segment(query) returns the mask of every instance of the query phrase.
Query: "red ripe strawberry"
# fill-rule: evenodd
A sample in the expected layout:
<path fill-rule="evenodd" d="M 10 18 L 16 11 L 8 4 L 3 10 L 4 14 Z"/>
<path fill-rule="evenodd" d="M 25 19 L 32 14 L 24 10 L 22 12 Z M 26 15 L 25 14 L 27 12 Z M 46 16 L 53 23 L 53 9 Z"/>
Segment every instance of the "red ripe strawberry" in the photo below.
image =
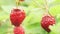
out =
<path fill-rule="evenodd" d="M 21 26 L 19 27 L 15 27 L 14 30 L 14 34 L 25 34 L 24 30 Z"/>
<path fill-rule="evenodd" d="M 55 20 L 53 16 L 49 16 L 47 15 L 43 17 L 41 23 L 42 28 L 43 28 L 48 32 L 50 32 L 49 26 L 52 25 L 52 27 L 54 23 L 55 25 Z"/>
<path fill-rule="evenodd" d="M 15 26 L 19 26 L 21 24 L 25 17 L 25 12 L 20 10 L 21 9 L 13 9 L 10 15 L 10 19 L 12 24 Z"/>

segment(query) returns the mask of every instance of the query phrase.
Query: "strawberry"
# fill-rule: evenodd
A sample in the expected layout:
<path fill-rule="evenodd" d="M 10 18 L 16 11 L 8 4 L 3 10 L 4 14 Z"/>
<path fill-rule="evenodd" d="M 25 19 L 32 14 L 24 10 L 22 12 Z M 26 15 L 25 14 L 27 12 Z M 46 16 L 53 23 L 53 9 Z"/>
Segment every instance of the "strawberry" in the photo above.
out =
<path fill-rule="evenodd" d="M 21 26 L 19 27 L 15 27 L 14 30 L 14 34 L 25 34 L 24 30 Z"/>
<path fill-rule="evenodd" d="M 20 25 L 24 19 L 25 17 L 25 12 L 20 10 L 21 9 L 13 9 L 11 12 L 10 17 L 11 23 L 15 26 L 20 26 Z"/>
<path fill-rule="evenodd" d="M 54 23 L 55 25 L 55 20 L 53 16 L 49 15 L 45 15 L 47 16 L 42 17 L 41 25 L 43 29 L 44 29 L 48 32 L 50 32 L 49 26 L 52 25 L 52 27 Z"/>

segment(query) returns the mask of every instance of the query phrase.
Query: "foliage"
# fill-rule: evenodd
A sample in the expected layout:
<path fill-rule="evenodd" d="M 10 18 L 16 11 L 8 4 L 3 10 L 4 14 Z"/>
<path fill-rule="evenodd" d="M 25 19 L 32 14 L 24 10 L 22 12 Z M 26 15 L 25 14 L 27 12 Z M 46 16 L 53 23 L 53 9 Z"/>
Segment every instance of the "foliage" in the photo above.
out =
<path fill-rule="evenodd" d="M 47 34 L 47 32 L 41 27 L 40 22 L 43 15 L 45 11 L 44 10 L 45 6 L 44 5 L 44 0 L 25 0 L 24 2 L 20 2 L 19 7 L 21 9 L 25 11 L 26 13 L 26 17 L 24 21 L 23 22 L 22 26 L 24 27 L 25 31 L 26 34 Z M 16 1 L 14 0 L 0 0 L 0 34 L 9 34 L 7 33 L 12 34 L 13 34 L 13 27 L 15 26 L 11 25 L 10 20 L 9 16 L 10 18 L 10 13 L 13 8 L 15 8 L 16 4 Z M 56 25 L 50 27 L 51 31 L 50 34 L 59 34 L 60 32 L 60 28 L 59 30 L 60 22 L 59 24 L 60 20 L 60 3 L 59 5 L 60 1 L 60 0 L 49 0 L 47 1 L 48 3 L 49 9 L 49 13 L 55 17 L 56 19 Z"/>

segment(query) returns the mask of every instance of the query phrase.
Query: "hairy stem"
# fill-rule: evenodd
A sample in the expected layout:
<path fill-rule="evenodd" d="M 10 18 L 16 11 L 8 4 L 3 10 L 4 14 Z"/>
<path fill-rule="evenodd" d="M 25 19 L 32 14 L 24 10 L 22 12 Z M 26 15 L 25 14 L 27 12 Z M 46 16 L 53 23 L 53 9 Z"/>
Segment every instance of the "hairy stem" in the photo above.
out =
<path fill-rule="evenodd" d="M 47 1 L 48 2 L 47 0 L 44 0 L 45 4 L 44 3 L 45 7 L 45 14 L 49 15 L 47 14 L 49 14 L 49 9 Z"/>
<path fill-rule="evenodd" d="M 16 0 L 16 8 L 18 8 L 19 2 L 19 0 Z"/>

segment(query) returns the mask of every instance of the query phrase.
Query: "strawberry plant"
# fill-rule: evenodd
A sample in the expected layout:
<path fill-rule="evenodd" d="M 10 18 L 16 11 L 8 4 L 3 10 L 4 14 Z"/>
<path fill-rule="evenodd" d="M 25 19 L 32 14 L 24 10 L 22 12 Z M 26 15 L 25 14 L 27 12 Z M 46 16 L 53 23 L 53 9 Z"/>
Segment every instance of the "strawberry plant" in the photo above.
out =
<path fill-rule="evenodd" d="M 46 2 L 45 0 L 18 0 L 19 3 L 18 4 L 16 4 L 16 0 L 0 0 L 0 34 L 13 34 L 16 33 L 16 31 L 23 31 L 24 33 L 21 34 L 60 34 L 59 26 L 60 26 L 60 0 L 47 0 Z M 42 22 L 43 22 L 44 25 L 44 27 L 42 27 L 41 23 L 42 24 Z M 47 27 L 46 26 L 44 23 L 50 22 L 47 24 Z M 48 16 L 48 17 L 43 20 L 44 17 Z M 18 8 L 16 8 L 18 4 L 19 4 Z M 43 22 L 43 21 L 46 21 L 47 20 L 47 22 Z M 47 13 L 46 11 L 48 11 L 48 14 Z M 11 16 L 14 15 L 15 17 Z M 18 10 L 15 10 L 15 9 L 18 9 Z M 47 32 L 49 30 L 49 33 Z M 49 17 L 48 14 L 50 15 Z M 22 17 L 21 15 L 23 15 Z M 19 16 L 21 16 L 21 18 Z M 49 20 L 50 18 L 51 20 Z M 20 28 L 22 29 L 20 30 Z M 19 15 L 16 15 L 19 14 Z M 47 14 L 47 15 L 44 14 Z M 54 18 L 54 19 L 51 18 Z M 51 20 L 53 20 L 51 21 Z M 51 25 L 51 24 L 53 24 Z M 54 25 L 54 24 L 56 24 Z M 22 28 L 22 27 L 24 27 Z M 46 28 L 48 28 L 46 29 Z M 17 30 L 17 29 L 19 29 Z M 21 13 L 20 12 L 21 12 Z M 12 13 L 13 13 L 13 14 Z M 22 13 L 23 13 L 23 14 Z M 18 17 L 17 16 L 18 16 Z M 23 17 L 24 16 L 24 17 Z M 52 16 L 52 17 L 51 16 Z M 20 20 L 21 19 L 21 20 Z M 48 20 L 49 20 L 49 21 Z M 42 21 L 42 22 L 41 21 Z M 53 26 L 52 26 L 53 25 Z M 17 27 L 18 26 L 18 27 Z M 20 33 L 19 34 L 20 34 Z"/>

